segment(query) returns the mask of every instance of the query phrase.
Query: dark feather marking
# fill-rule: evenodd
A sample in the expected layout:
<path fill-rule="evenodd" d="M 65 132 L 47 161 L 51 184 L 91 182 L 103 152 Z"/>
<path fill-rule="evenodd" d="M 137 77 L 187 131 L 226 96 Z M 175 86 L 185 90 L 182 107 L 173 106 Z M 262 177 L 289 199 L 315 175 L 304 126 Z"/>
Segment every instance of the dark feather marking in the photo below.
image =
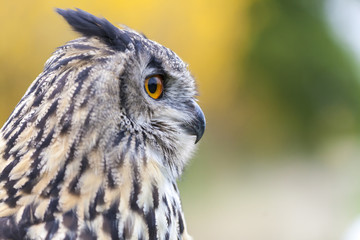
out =
<path fill-rule="evenodd" d="M 94 201 L 96 202 L 96 205 L 103 205 L 105 202 L 104 198 L 105 194 L 105 192 L 103 188 L 104 187 L 100 187 L 98 190 Z"/>
<path fill-rule="evenodd" d="M 71 120 L 66 120 L 62 125 L 62 127 L 60 131 L 60 135 L 63 135 L 67 133 L 71 127 Z"/>
<path fill-rule="evenodd" d="M 171 224 L 171 219 L 170 214 L 171 216 L 171 212 L 166 196 L 164 195 L 162 199 L 162 200 L 165 205 L 167 210 L 166 213 L 166 218 L 168 226 Z"/>
<path fill-rule="evenodd" d="M 28 177 L 28 181 L 21 187 L 21 189 L 23 192 L 28 194 L 31 193 L 32 190 L 34 186 L 38 183 L 39 179 L 36 178 L 40 170 L 36 168 L 32 170 Z M 40 160 L 42 159 L 38 158 L 38 162 L 40 162 Z"/>
<path fill-rule="evenodd" d="M 82 87 L 82 85 L 85 79 L 88 78 L 90 72 L 92 68 L 91 67 L 87 67 L 78 74 L 76 79 L 75 80 L 76 83 L 78 83 L 78 85 L 74 92 L 73 96 L 76 96 L 80 91 Z"/>
<path fill-rule="evenodd" d="M 5 139 L 9 138 L 9 137 L 18 127 L 23 119 L 24 118 L 18 118 L 12 126 L 11 129 L 7 130 L 7 131 L 4 136 Z M 27 123 L 23 123 L 21 124 L 25 124 Z"/>
<path fill-rule="evenodd" d="M 25 193 L 31 193 L 31 192 L 34 187 L 39 181 L 40 180 L 36 178 L 31 176 L 31 175 L 35 175 L 35 172 L 33 172 L 29 175 L 29 179 L 21 188 L 21 190 Z"/>
<path fill-rule="evenodd" d="M 13 216 L 9 216 L 11 217 L 6 217 L 0 218 L 0 239 L 22 240 L 26 238 L 25 237 L 26 231 L 25 233 L 26 228 L 24 228 L 16 223 Z"/>
<path fill-rule="evenodd" d="M 69 184 L 68 188 L 70 193 L 77 195 L 81 194 L 80 193 L 80 188 L 77 186 L 80 179 L 83 173 L 89 168 L 89 164 L 88 160 L 86 156 L 84 156 L 81 161 L 81 164 L 79 172 L 71 181 Z"/>
<path fill-rule="evenodd" d="M 40 157 L 40 153 L 46 148 L 48 147 L 52 139 L 55 132 L 55 129 L 53 128 L 40 145 L 35 151 L 30 158 L 34 159 L 30 167 L 31 171 L 28 176 L 28 181 L 21 187 L 22 191 L 26 193 L 30 193 L 39 180 L 38 176 L 42 167 L 40 165 L 42 158 Z"/>
<path fill-rule="evenodd" d="M 135 137 L 135 153 L 138 154 L 139 147 L 141 142 L 139 138 L 140 137 Z"/>
<path fill-rule="evenodd" d="M 82 54 L 78 55 L 66 58 L 62 60 L 56 62 L 57 64 L 49 69 L 49 71 L 55 71 L 59 69 L 59 68 L 67 65 L 72 61 L 79 60 L 86 61 L 90 60 L 93 56 L 86 54 Z"/>
<path fill-rule="evenodd" d="M 125 73 L 119 77 L 119 93 L 120 105 L 120 109 L 126 110 L 125 111 L 126 115 L 129 115 L 126 105 L 127 101 L 126 97 L 127 95 L 127 86 L 126 86 L 124 78 L 126 78 Z M 125 69 L 127 69 L 128 68 L 130 64 L 129 63 L 125 63 Z"/>
<path fill-rule="evenodd" d="M 42 101 L 45 95 L 45 92 L 39 93 L 39 94 L 38 96 L 36 93 L 39 92 L 40 88 L 39 88 L 37 92 L 35 93 L 36 95 L 36 96 L 33 102 L 32 106 L 34 107 L 38 107 Z"/>
<path fill-rule="evenodd" d="M 182 212 L 178 211 L 178 221 L 180 232 L 180 234 L 183 234 L 184 230 L 184 224 L 181 213 Z"/>
<path fill-rule="evenodd" d="M 89 168 L 89 164 L 88 160 L 86 156 L 85 155 L 82 159 L 81 164 L 79 175 L 83 174 L 85 171 L 86 170 Z"/>
<path fill-rule="evenodd" d="M 26 96 L 30 95 L 32 93 L 36 90 L 40 83 L 41 78 L 40 76 L 36 82 L 34 82 L 34 83 L 30 89 L 27 95 Z M 43 74 L 42 78 L 44 76 Z"/>
<path fill-rule="evenodd" d="M 77 148 L 78 142 L 76 139 L 72 144 L 70 148 L 70 150 L 66 160 L 65 165 L 66 165 L 71 162 L 72 162 L 75 156 L 75 152 Z"/>
<path fill-rule="evenodd" d="M 19 157 L 17 157 L 6 166 L 3 170 L 0 175 L 0 181 L 2 181 L 8 178 L 9 176 L 10 171 L 17 165 L 20 160 L 21 155 L 20 157 L 19 155 Z"/>
<path fill-rule="evenodd" d="M 80 108 L 84 108 L 87 104 L 89 100 L 90 99 L 94 96 L 91 94 L 87 94 L 85 98 L 81 101 L 80 106 Z"/>
<path fill-rule="evenodd" d="M 33 168 L 33 166 L 36 166 L 41 159 L 40 154 L 42 150 L 43 149 L 37 148 L 36 149 L 31 156 L 31 159 L 35 160 L 32 163 L 31 168 Z M 30 172 L 29 176 L 31 174 Z M 38 162 L 34 162 L 37 161 L 38 161 Z"/>
<path fill-rule="evenodd" d="M 109 49 L 104 49 L 103 47 L 102 52 L 101 50 L 103 56 L 101 58 L 97 59 L 99 61 L 104 60 L 102 59 L 107 58 L 107 54 L 108 56 L 115 55 L 116 53 L 116 51 Z"/>
<path fill-rule="evenodd" d="M 78 43 L 69 45 L 68 46 L 74 49 L 83 50 L 99 50 L 99 48 L 89 45 L 81 44 Z"/>
<path fill-rule="evenodd" d="M 34 186 L 38 183 L 39 179 L 36 177 L 39 175 L 40 169 L 39 165 L 41 161 L 40 152 L 41 154 L 41 149 L 39 148 L 32 154 L 31 158 L 35 160 L 31 163 L 30 168 L 31 170 L 27 177 L 28 177 L 28 181 L 20 188 L 24 193 L 31 193 L 32 190 Z"/>
<path fill-rule="evenodd" d="M 7 146 L 13 146 L 15 141 L 16 141 L 20 134 L 23 132 L 27 125 L 27 122 L 25 122 L 21 124 L 20 128 L 6 143 Z M 15 127 L 17 127 L 16 125 Z"/>
<path fill-rule="evenodd" d="M 69 210 L 69 211 L 63 214 L 63 225 L 67 228 L 72 231 L 76 231 L 78 227 L 78 220 L 76 215 L 76 211 L 74 210 Z"/>
<path fill-rule="evenodd" d="M 16 204 L 18 200 L 19 200 L 21 196 L 11 196 L 4 201 L 10 208 L 12 208 L 16 207 Z"/>
<path fill-rule="evenodd" d="M 56 87 L 52 92 L 48 98 L 49 100 L 53 99 L 56 95 L 62 91 L 64 86 L 65 86 L 67 78 L 70 72 L 71 71 L 66 71 L 68 72 L 65 72 L 63 76 L 58 80 Z"/>
<path fill-rule="evenodd" d="M 36 96 L 38 96 L 45 93 L 43 90 L 44 85 L 43 87 L 44 82 L 42 78 L 46 76 L 47 78 L 47 74 L 45 74 L 38 80 L 41 84 L 36 90 L 34 94 Z"/>
<path fill-rule="evenodd" d="M 141 40 L 139 41 L 138 39 L 134 39 L 134 45 L 136 52 L 138 58 L 141 58 L 141 53 L 145 52 L 144 51 L 145 47 L 146 44 L 142 41 Z"/>
<path fill-rule="evenodd" d="M 31 112 L 27 118 L 27 122 L 32 123 L 36 121 L 37 117 L 37 113 L 32 112 L 32 114 Z"/>
<path fill-rule="evenodd" d="M 94 220 L 98 213 L 95 208 L 99 205 L 105 204 L 104 203 L 104 195 L 105 193 L 103 189 L 101 188 L 100 188 L 97 193 L 95 199 L 94 199 L 89 206 L 89 216 L 90 220 Z"/>
<path fill-rule="evenodd" d="M 47 209 L 44 215 L 44 220 L 46 221 L 50 221 L 54 220 L 54 213 L 58 212 L 59 210 L 58 211 L 59 198 L 56 197 L 51 199 Z"/>
<path fill-rule="evenodd" d="M 7 121 L 3 127 L 2 129 L 6 129 L 8 125 L 9 124 L 15 119 L 19 117 L 20 114 L 25 106 L 25 104 L 22 105 L 17 111 L 14 115 L 12 114 L 16 111 L 15 110 L 19 104 L 18 104 L 10 115 L 9 119 Z M 9 135 L 8 135 L 9 133 L 3 136 L 5 137 L 3 138 L 7 139 Z M 19 121 L 20 123 L 21 118 L 17 120 Z"/>
<path fill-rule="evenodd" d="M 109 58 L 102 57 L 104 58 L 100 58 L 96 59 L 96 63 L 102 64 L 106 64 L 109 60 Z"/>
<path fill-rule="evenodd" d="M 141 150 L 142 158 L 145 165 L 147 163 L 147 159 L 145 151 L 146 141 L 147 138 L 145 132 L 142 132 L 143 140 L 142 139 L 143 145 L 143 147 L 141 147 Z"/>
<path fill-rule="evenodd" d="M 173 198 L 172 204 L 172 208 L 173 212 L 172 212 L 175 217 L 177 212 L 176 210 L 177 208 L 176 207 L 176 203 L 174 199 Z"/>
<path fill-rule="evenodd" d="M 55 81 L 57 78 L 56 74 L 49 83 L 49 85 L 53 85 Z"/>
<path fill-rule="evenodd" d="M 108 182 L 108 186 L 110 189 L 114 189 L 116 185 L 115 186 L 115 181 L 111 172 L 111 169 L 109 169 L 107 176 Z"/>
<path fill-rule="evenodd" d="M 20 135 L 26 127 L 27 125 L 25 121 L 21 126 L 19 130 L 6 142 L 6 150 L 5 148 L 3 156 L 6 160 L 11 156 L 10 151 L 13 147 L 14 146 L 16 141 Z"/>
<path fill-rule="evenodd" d="M 16 158 L 20 158 L 26 153 L 23 153 L 19 154 L 20 150 L 19 149 L 11 152 L 11 156 L 15 157 L 14 158 L 13 162 Z"/>
<path fill-rule="evenodd" d="M 175 182 L 172 182 L 172 185 L 175 191 L 178 192 L 178 190 Z"/>
<path fill-rule="evenodd" d="M 24 228 L 31 225 L 36 224 L 38 224 L 40 221 L 41 220 L 37 218 L 34 213 L 35 213 L 36 206 L 34 204 L 31 204 L 27 205 L 23 212 L 22 216 L 18 224 Z"/>
<path fill-rule="evenodd" d="M 133 178 L 132 185 L 133 183 L 132 191 L 130 195 L 130 203 L 131 209 L 135 211 L 140 212 L 140 209 L 137 203 L 139 193 L 140 193 L 141 188 L 139 176 L 140 174 L 135 161 L 133 164 Z"/>
<path fill-rule="evenodd" d="M 53 136 L 55 132 L 55 128 L 52 128 L 52 129 L 48 135 L 46 137 L 42 143 L 40 144 L 39 149 L 43 150 L 49 146 L 51 142 L 51 141 L 53 138 Z"/>
<path fill-rule="evenodd" d="M 45 128 L 41 128 L 38 132 L 38 133 L 34 140 L 35 144 L 41 141 L 42 137 L 44 133 Z"/>
<path fill-rule="evenodd" d="M 7 194 L 7 195 L 11 197 L 15 195 L 16 194 L 18 190 L 14 188 L 14 186 L 18 180 L 10 180 L 6 182 L 4 186 L 5 190 L 6 188 Z"/>
<path fill-rule="evenodd" d="M 86 88 L 85 98 L 83 99 L 82 100 L 80 104 L 80 108 L 81 108 L 85 107 L 90 99 L 92 99 L 95 94 L 96 90 L 95 92 L 94 84 L 95 85 L 94 83 L 99 79 L 95 79 L 97 80 L 91 82 L 87 89 Z"/>
<path fill-rule="evenodd" d="M 83 228 L 79 236 L 79 239 L 86 240 L 97 240 L 97 236 L 95 232 L 90 229 L 89 226 L 85 226 L 84 230 Z"/>
<path fill-rule="evenodd" d="M 50 196 L 57 197 L 59 193 L 60 189 L 60 184 L 63 180 L 65 175 L 65 166 L 58 171 L 58 172 L 55 178 L 52 179 L 48 185 L 43 191 L 41 194 L 42 197 L 46 197 L 45 198 Z"/>
<path fill-rule="evenodd" d="M 63 116 L 61 117 L 59 125 L 60 124 L 62 127 L 60 133 L 60 134 L 64 134 L 70 129 L 71 125 L 71 121 L 74 110 L 74 104 L 71 104 L 69 108 Z"/>
<path fill-rule="evenodd" d="M 32 204 L 30 204 L 26 206 L 23 212 L 22 216 L 20 220 L 19 225 L 30 225 L 32 223 L 31 220 L 33 216 L 33 214 L 32 214 L 34 210 Z"/>
<path fill-rule="evenodd" d="M 148 212 L 147 214 L 146 212 L 145 218 L 147 226 L 148 226 L 149 240 L 156 240 L 157 238 L 157 232 L 156 221 L 154 209 L 150 208 Z"/>
<path fill-rule="evenodd" d="M 125 135 L 125 131 L 121 130 L 120 129 L 117 133 L 113 143 L 113 147 L 117 146 L 121 141 L 124 137 Z"/>
<path fill-rule="evenodd" d="M 169 232 L 166 232 L 165 236 L 165 240 L 169 240 Z"/>
<path fill-rule="evenodd" d="M 131 38 L 126 31 L 121 31 L 104 18 L 99 18 L 92 15 L 91 14 L 79 9 L 75 10 L 70 10 L 56 9 L 57 12 L 64 17 L 74 30 L 88 37 L 97 36 L 107 43 L 111 47 L 115 49 L 115 50 L 124 51 L 131 42 Z"/>
<path fill-rule="evenodd" d="M 116 200 L 118 201 L 113 202 L 108 210 L 103 213 L 103 230 L 111 235 L 111 239 L 120 239 L 119 233 L 118 230 L 118 224 L 119 216 L 117 216 L 119 213 L 119 200 Z"/>
<path fill-rule="evenodd" d="M 46 222 L 45 227 L 45 228 L 48 232 L 47 236 L 46 236 L 45 240 L 51 240 L 58 230 L 59 228 L 59 221 L 55 220 L 57 221 Z"/>
<path fill-rule="evenodd" d="M 47 64 L 45 65 L 43 73 L 44 72 L 45 74 L 46 75 L 50 72 L 51 72 L 50 68 L 52 65 L 53 64 L 59 61 L 65 54 L 66 53 L 62 53 L 60 54 L 52 60 Z M 59 49 L 62 47 L 57 48 Z M 39 83 L 39 81 L 36 82 Z"/>
<path fill-rule="evenodd" d="M 125 150 L 126 148 L 129 152 L 130 146 L 131 148 L 131 143 L 133 135 L 131 133 L 128 138 L 127 144 Z"/>
<path fill-rule="evenodd" d="M 157 209 L 159 205 L 159 193 L 158 188 L 154 183 L 152 186 L 152 193 L 153 203 L 154 209 Z"/>
<path fill-rule="evenodd" d="M 89 220 L 94 220 L 98 213 L 96 210 L 97 203 L 95 200 L 93 201 L 89 204 L 89 212 L 88 210 L 89 216 Z"/>
<path fill-rule="evenodd" d="M 88 114 L 84 122 L 83 127 L 83 131 L 87 131 L 90 125 L 91 117 L 92 117 L 94 110 L 94 106 L 88 113 Z"/>
<path fill-rule="evenodd" d="M 45 128 L 45 124 L 48 119 L 51 115 L 55 113 L 56 109 L 57 109 L 58 103 L 59 100 L 57 98 L 57 100 L 53 102 L 49 108 L 44 116 L 40 120 L 36 125 L 37 128 L 41 129 Z"/>
<path fill-rule="evenodd" d="M 2 130 L 4 133 L 3 135 L 4 139 L 8 139 L 10 135 L 14 132 L 19 125 L 22 119 L 20 118 L 18 119 L 17 119 L 15 123 L 12 125 L 11 129 L 9 129 L 6 131 L 5 132 L 5 127 L 2 128 Z M 9 124 L 9 122 L 6 123 Z"/>

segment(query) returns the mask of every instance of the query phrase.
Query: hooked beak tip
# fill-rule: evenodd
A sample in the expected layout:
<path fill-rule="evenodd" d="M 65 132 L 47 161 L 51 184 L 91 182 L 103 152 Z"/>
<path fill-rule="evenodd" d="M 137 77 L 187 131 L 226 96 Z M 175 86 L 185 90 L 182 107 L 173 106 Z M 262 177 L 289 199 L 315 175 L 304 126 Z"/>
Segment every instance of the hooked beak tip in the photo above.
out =
<path fill-rule="evenodd" d="M 199 142 L 203 135 L 206 127 L 206 122 L 204 114 L 199 105 L 195 102 L 194 103 L 194 112 L 192 120 L 188 124 L 184 125 L 184 127 L 188 133 L 188 134 L 196 136 L 195 144 L 197 144 Z"/>

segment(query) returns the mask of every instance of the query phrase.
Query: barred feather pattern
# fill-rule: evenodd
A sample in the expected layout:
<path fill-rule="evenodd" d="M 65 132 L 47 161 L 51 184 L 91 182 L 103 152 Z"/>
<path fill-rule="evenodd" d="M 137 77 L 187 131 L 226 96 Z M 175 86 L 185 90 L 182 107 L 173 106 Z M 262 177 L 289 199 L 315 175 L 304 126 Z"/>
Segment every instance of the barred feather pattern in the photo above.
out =
<path fill-rule="evenodd" d="M 194 149 L 193 137 L 181 130 L 180 122 L 190 122 L 189 113 L 194 105 L 189 104 L 196 93 L 195 84 L 185 64 L 171 51 L 131 30 L 118 30 L 126 34 L 133 40 L 124 51 L 119 51 L 97 36 L 87 36 L 71 41 L 56 51 L 47 62 L 43 71 L 31 85 L 1 130 L 0 136 L 0 239 L 191 239 L 187 232 L 176 182 Z M 162 103 L 166 107 L 140 96 L 144 89 L 133 91 L 139 88 L 135 70 L 128 69 L 158 69 L 159 59 L 164 59 L 160 62 L 161 68 L 168 77 L 168 98 L 177 99 L 177 104 L 169 102 Z M 179 85 L 183 88 L 182 93 L 178 93 Z M 162 118 L 163 113 L 170 115 Z"/>

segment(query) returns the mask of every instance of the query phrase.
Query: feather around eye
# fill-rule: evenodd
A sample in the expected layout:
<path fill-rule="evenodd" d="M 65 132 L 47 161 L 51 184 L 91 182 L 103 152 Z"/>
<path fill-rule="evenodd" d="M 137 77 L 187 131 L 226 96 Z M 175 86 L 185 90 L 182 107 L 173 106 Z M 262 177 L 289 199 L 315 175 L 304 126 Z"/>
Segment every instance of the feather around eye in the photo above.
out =
<path fill-rule="evenodd" d="M 152 75 L 154 76 L 146 77 L 144 85 L 145 85 L 145 89 L 147 93 L 150 97 L 154 99 L 158 99 L 162 97 L 163 93 L 163 88 L 164 90 L 163 83 L 163 77 L 160 75 Z"/>

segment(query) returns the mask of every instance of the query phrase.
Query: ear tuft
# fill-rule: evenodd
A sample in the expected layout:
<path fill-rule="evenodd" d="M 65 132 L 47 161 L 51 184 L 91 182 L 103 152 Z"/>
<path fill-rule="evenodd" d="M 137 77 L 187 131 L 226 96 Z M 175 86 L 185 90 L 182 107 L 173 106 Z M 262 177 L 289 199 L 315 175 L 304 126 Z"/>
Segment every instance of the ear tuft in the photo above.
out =
<path fill-rule="evenodd" d="M 99 18 L 87 12 L 80 9 L 73 10 L 71 9 L 58 9 L 57 7 L 56 12 L 63 16 L 64 18 L 74 30 L 82 34 L 82 35 L 90 37 L 95 36 L 99 37 L 103 40 L 110 46 L 116 49 L 124 52 L 128 45 L 132 42 L 130 36 L 124 31 L 122 31 L 110 23 L 109 21 L 104 18 Z"/>

